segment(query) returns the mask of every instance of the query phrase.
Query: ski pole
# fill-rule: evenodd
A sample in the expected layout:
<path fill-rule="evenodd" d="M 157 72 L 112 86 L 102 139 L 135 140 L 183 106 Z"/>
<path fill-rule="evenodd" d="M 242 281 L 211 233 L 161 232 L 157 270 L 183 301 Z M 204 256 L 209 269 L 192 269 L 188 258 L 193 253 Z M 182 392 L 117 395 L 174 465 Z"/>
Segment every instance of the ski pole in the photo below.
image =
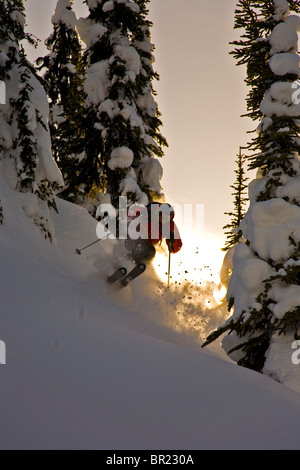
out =
<path fill-rule="evenodd" d="M 168 289 L 170 285 L 170 276 L 171 260 L 171 252 L 169 252 L 169 256 L 168 269 Z"/>
<path fill-rule="evenodd" d="M 102 239 L 98 239 L 94 242 L 81 249 L 76 249 L 75 253 L 79 255 L 81 255 L 82 251 L 83 251 L 99 242 L 105 239 L 103 239 L 102 237 Z"/>

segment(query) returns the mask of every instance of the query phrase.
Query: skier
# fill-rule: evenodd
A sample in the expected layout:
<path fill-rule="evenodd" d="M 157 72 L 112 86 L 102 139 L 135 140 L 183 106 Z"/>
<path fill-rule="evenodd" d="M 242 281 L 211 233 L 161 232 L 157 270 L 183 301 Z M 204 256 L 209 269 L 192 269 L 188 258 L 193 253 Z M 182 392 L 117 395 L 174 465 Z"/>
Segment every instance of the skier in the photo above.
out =
<path fill-rule="evenodd" d="M 177 227 L 174 222 L 175 213 L 173 207 L 168 204 L 154 203 L 147 205 L 146 207 L 147 212 L 143 211 L 140 223 L 140 237 L 137 239 L 128 238 L 125 242 L 125 246 L 129 252 L 130 257 L 136 264 L 149 262 L 153 260 L 156 254 L 156 250 L 155 246 L 162 243 L 163 239 L 165 238 L 170 253 L 177 253 L 182 248 L 182 241 Z M 133 206 L 133 212 L 131 208 L 129 211 L 129 219 L 134 220 L 136 217 L 136 212 L 140 212 L 138 206 Z"/>
<path fill-rule="evenodd" d="M 126 275 L 125 268 L 121 268 L 107 280 L 112 283 L 121 278 L 121 283 L 124 287 L 132 280 L 144 272 L 146 268 L 146 264 L 152 261 L 156 254 L 156 250 L 155 246 L 162 243 L 165 238 L 170 253 L 177 253 L 182 248 L 182 241 L 177 227 L 174 222 L 174 209 L 169 204 L 153 203 L 146 206 L 137 206 L 135 205 L 130 208 L 128 213 L 129 227 L 128 231 L 129 235 L 125 243 L 126 248 L 128 252 L 127 257 L 133 261 L 137 265 L 130 273 Z M 132 228 L 132 222 L 136 222 Z"/>

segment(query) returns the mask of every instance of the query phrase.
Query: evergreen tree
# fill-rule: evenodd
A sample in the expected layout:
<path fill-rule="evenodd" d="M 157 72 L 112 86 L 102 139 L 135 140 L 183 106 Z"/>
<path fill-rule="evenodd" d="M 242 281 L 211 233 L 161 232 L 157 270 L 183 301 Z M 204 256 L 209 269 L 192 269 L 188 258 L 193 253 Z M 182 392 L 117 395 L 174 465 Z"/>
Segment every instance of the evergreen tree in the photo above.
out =
<path fill-rule="evenodd" d="M 50 208 L 56 208 L 55 199 L 55 192 L 63 183 L 61 176 L 52 158 L 50 137 L 47 119 L 49 110 L 46 95 L 37 78 L 33 68 L 27 60 L 21 41 L 28 40 L 33 43 L 32 37 L 24 32 L 25 21 L 23 1 L 19 0 L 10 1 L 2 0 L 0 5 L 1 9 L 0 36 L 0 78 L 6 85 L 6 104 L 0 106 L 0 158 L 2 162 L 2 168 L 6 168 L 6 177 L 10 175 L 9 182 L 23 195 L 23 208 L 36 224 L 41 227 L 46 237 L 52 238 L 53 234 L 51 219 Z"/>
<path fill-rule="evenodd" d="M 110 200 L 117 208 L 119 196 L 127 196 L 129 204 L 136 202 L 143 203 L 162 196 L 160 182 L 162 168 L 155 156 L 162 157 L 163 147 L 168 144 L 159 131 L 161 125 L 160 114 L 154 98 L 153 80 L 159 78 L 153 69 L 153 46 L 150 41 L 150 32 L 151 22 L 147 20 L 147 0 L 130 1 L 126 0 L 87 0 L 90 16 L 86 19 L 81 19 L 78 24 L 79 33 L 87 48 L 85 56 L 87 64 L 87 75 L 84 85 L 86 95 L 85 108 L 85 137 L 80 143 L 84 157 L 77 168 L 77 185 L 83 187 L 86 195 L 93 191 L 106 190 L 106 201 Z"/>
<path fill-rule="evenodd" d="M 232 315 L 223 327 L 209 335 L 205 345 L 227 332 L 223 339 L 223 346 L 232 359 L 241 365 L 269 375 L 277 380 L 285 382 L 288 376 L 287 365 L 291 363 L 290 352 L 292 341 L 299 338 L 300 314 L 300 195 L 298 190 L 300 182 L 300 156 L 299 125 L 300 107 L 293 98 L 294 83 L 299 77 L 298 34 L 300 27 L 300 17 L 289 12 L 300 13 L 300 1 L 275 0 L 265 1 L 241 0 L 236 11 L 236 27 L 246 30 L 241 40 L 235 43 L 237 47 L 233 53 L 239 64 L 247 64 L 247 83 L 250 87 L 248 98 L 248 111 L 253 120 L 260 119 L 257 135 L 248 146 L 253 152 L 250 158 L 250 168 L 257 169 L 257 176 L 249 186 L 250 206 L 240 226 L 247 243 L 241 243 L 236 246 L 233 261 L 233 270 L 227 294 L 229 310 L 233 307 Z M 285 356 L 285 367 L 280 363 Z"/>
<path fill-rule="evenodd" d="M 64 176 L 65 186 L 61 196 L 68 200 L 80 202 L 79 188 L 73 185 L 74 171 L 80 157 L 76 152 L 77 142 L 83 133 L 82 118 L 84 99 L 83 89 L 84 67 L 80 42 L 75 28 L 77 19 L 72 7 L 73 0 L 58 0 L 54 14 L 52 18 L 53 32 L 45 43 L 50 52 L 46 57 L 37 59 L 39 70 L 46 69 L 43 77 L 50 102 L 50 127 L 53 155 Z"/>
<path fill-rule="evenodd" d="M 237 244 L 242 236 L 242 232 L 240 228 L 240 225 L 245 215 L 245 210 L 244 208 L 248 200 L 245 191 L 247 188 L 247 183 L 248 179 L 245 175 L 245 162 L 246 160 L 245 155 L 242 154 L 242 148 L 240 147 L 239 153 L 236 160 L 237 168 L 235 171 L 236 177 L 236 181 L 234 185 L 230 186 L 234 191 L 232 194 L 234 197 L 234 211 L 226 213 L 225 214 L 231 216 L 231 222 L 223 227 L 227 236 L 227 240 L 224 247 L 221 251 L 226 251 Z"/>

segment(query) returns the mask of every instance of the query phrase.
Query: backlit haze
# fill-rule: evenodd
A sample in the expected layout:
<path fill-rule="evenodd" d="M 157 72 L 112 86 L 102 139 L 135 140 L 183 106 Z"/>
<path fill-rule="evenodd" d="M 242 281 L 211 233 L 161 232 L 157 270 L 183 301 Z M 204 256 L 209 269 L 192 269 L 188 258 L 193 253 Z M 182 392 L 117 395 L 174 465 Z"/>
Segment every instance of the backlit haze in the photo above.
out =
<path fill-rule="evenodd" d="M 247 118 L 239 117 L 246 112 L 245 103 L 246 91 L 243 68 L 235 66 L 235 60 L 228 54 L 232 47 L 229 42 L 237 38 L 239 33 L 233 29 L 236 0 L 151 0 L 149 7 L 149 19 L 153 22 L 152 41 L 156 48 L 154 54 L 156 59 L 155 68 L 160 76 L 160 81 L 154 84 L 157 94 L 156 98 L 162 117 L 163 124 L 162 133 L 167 138 L 169 146 L 162 161 L 164 175 L 162 183 L 167 201 L 173 204 L 191 204 L 195 215 L 197 205 L 204 208 L 204 226 L 195 230 L 195 224 L 186 224 L 182 220 L 179 228 L 183 237 L 184 247 L 177 263 L 185 263 L 195 270 L 194 263 L 209 264 L 214 272 L 218 271 L 224 254 L 219 250 L 224 246 L 225 238 L 222 228 L 230 219 L 223 213 L 233 210 L 233 202 L 230 185 L 234 183 L 235 158 L 240 146 L 244 146 L 250 138 L 246 132 L 255 128 L 254 124 Z M 42 40 L 38 49 L 27 47 L 29 59 L 33 61 L 37 56 L 47 53 L 43 42 L 52 31 L 51 18 L 57 0 L 26 0 L 28 30 Z M 81 0 L 75 0 L 74 9 L 78 17 L 87 15 L 87 8 Z M 156 262 L 157 266 L 161 261 L 158 256 Z"/>

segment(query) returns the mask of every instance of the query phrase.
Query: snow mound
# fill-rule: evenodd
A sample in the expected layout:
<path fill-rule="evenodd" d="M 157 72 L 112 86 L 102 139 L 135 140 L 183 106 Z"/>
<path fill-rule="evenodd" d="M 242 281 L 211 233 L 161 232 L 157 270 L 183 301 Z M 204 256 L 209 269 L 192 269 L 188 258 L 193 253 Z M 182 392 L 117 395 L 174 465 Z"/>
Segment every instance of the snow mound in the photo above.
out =
<path fill-rule="evenodd" d="M 72 29 L 75 30 L 77 20 L 76 15 L 70 8 L 72 8 L 72 0 L 58 0 L 56 8 L 54 13 L 52 17 L 52 24 L 55 25 L 59 23 L 63 23 L 68 29 Z"/>
<path fill-rule="evenodd" d="M 2 264 L 6 267 L 0 271 L 1 300 L 0 323 L 1 339 L 7 346 L 7 364 L 1 367 L 1 449 L 178 449 L 299 449 L 300 415 L 300 400 L 298 394 L 268 378 L 223 360 L 212 350 L 202 350 L 198 339 L 200 321 L 216 323 L 215 310 L 197 311 L 196 286 L 181 282 L 166 291 L 162 283 L 151 269 L 127 289 L 120 291 L 106 287 L 105 275 L 123 260 L 118 243 L 110 240 L 95 245 L 80 256 L 74 254 L 76 248 L 82 248 L 95 239 L 97 222 L 83 209 L 58 199 L 59 214 L 53 215 L 57 244 L 51 244 L 45 240 L 24 214 L 12 190 L 0 180 L 0 197 L 5 212 L 10 215 L 0 231 Z M 199 290 L 204 302 L 211 298 L 209 290 L 214 288 L 211 282 Z M 173 328 L 175 316 L 184 327 Z M 190 330 L 184 318 L 195 322 Z"/>
<path fill-rule="evenodd" d="M 108 165 L 111 170 L 122 169 L 128 168 L 132 165 L 134 157 L 132 150 L 126 147 L 118 147 L 113 150 L 110 160 L 108 161 Z"/>

